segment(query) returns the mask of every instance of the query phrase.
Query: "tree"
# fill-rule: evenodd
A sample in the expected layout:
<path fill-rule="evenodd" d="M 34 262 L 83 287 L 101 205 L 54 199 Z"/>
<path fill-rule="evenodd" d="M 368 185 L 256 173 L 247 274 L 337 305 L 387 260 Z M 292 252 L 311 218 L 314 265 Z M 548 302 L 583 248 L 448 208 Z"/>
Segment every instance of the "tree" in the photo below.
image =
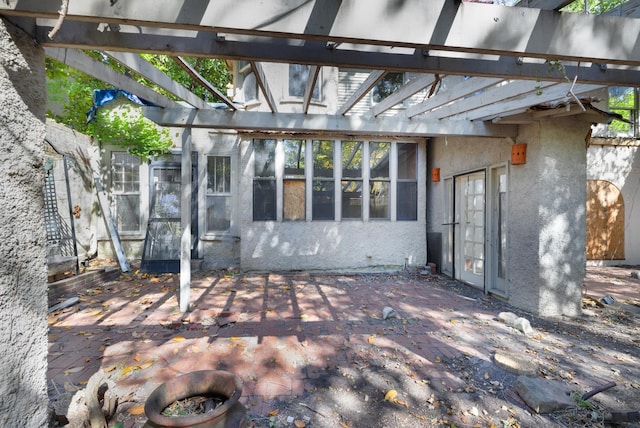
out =
<path fill-rule="evenodd" d="M 117 112 L 111 112 L 99 109 L 94 120 L 88 123 L 86 115 L 93 105 L 93 91 L 97 89 L 118 89 L 86 74 L 47 57 L 46 66 L 48 80 L 47 85 L 49 104 L 62 106 L 54 111 L 48 111 L 47 115 L 58 122 L 86 134 L 103 143 L 122 147 L 146 160 L 149 156 L 167 153 L 172 143 L 167 129 L 160 128 L 140 114 L 140 109 L 132 104 L 128 108 L 121 106 Z M 143 57 L 174 80 L 180 83 L 208 102 L 215 101 L 212 94 L 204 88 L 192 81 L 191 77 L 167 55 L 152 55 L 144 54 Z M 221 60 L 205 58 L 185 58 L 199 73 L 213 85 L 224 92 L 231 78 L 225 62 Z M 177 98 L 136 73 L 131 72 L 99 51 L 87 51 L 86 53 L 95 59 L 121 72 L 129 75 L 137 81 L 172 99 Z"/>
<path fill-rule="evenodd" d="M 578 13 L 600 14 L 612 9 L 618 6 L 627 0 L 576 0 L 568 5 L 562 9 L 562 11 Z"/>

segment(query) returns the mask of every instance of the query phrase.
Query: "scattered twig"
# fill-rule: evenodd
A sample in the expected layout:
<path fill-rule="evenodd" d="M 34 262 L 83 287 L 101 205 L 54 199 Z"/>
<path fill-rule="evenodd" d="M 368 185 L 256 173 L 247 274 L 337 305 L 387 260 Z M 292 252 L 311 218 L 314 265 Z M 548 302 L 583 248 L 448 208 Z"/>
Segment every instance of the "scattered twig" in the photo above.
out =
<path fill-rule="evenodd" d="M 316 410 L 310 406 L 304 403 L 300 402 L 298 404 L 314 412 L 323 417 L 327 417 L 324 414 Z"/>
<path fill-rule="evenodd" d="M 601 392 L 616 386 L 616 382 L 609 382 L 609 383 L 593 389 L 590 391 L 582 395 L 582 400 L 586 400 L 595 395 Z"/>

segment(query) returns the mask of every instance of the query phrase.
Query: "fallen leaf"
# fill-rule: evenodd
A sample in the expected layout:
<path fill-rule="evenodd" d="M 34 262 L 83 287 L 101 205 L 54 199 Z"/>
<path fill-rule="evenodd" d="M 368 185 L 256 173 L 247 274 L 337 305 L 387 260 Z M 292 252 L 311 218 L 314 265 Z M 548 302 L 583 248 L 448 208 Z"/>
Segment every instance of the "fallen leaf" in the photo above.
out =
<path fill-rule="evenodd" d="M 85 367 L 76 367 L 65 370 L 64 373 L 66 375 L 68 375 L 72 373 L 76 373 L 81 371 Z"/>
<path fill-rule="evenodd" d="M 134 366 L 128 366 L 122 369 L 121 374 L 121 375 L 125 375 L 135 370 L 139 370 L 140 368 L 140 366 L 136 366 L 138 365 Z"/>
<path fill-rule="evenodd" d="M 375 335 L 371 335 L 370 337 L 369 335 L 368 342 L 371 344 L 373 344 L 375 340 Z"/>
<path fill-rule="evenodd" d="M 279 409 L 275 409 L 271 411 L 268 414 L 268 416 L 275 416 L 279 413 Z"/>
<path fill-rule="evenodd" d="M 294 425 L 298 428 L 305 428 L 306 425 L 305 425 L 304 421 L 296 419 L 295 421 L 294 419 Z"/>
<path fill-rule="evenodd" d="M 68 382 L 66 382 L 65 381 L 64 386 L 65 391 L 70 392 L 74 392 L 79 390 L 80 388 L 77 387 Z"/>
<path fill-rule="evenodd" d="M 394 399 L 393 402 L 397 404 L 406 407 L 404 408 L 408 408 L 409 407 L 407 402 L 402 400 Z"/>
<path fill-rule="evenodd" d="M 175 342 L 181 342 L 185 340 L 186 339 L 182 336 L 176 336 L 175 338 L 174 336 L 171 340 Z"/>
<path fill-rule="evenodd" d="M 397 396 L 398 392 L 394 389 L 390 389 L 386 394 L 384 399 L 385 401 L 389 401 L 394 400 Z"/>
<path fill-rule="evenodd" d="M 141 359 L 141 357 L 139 353 L 136 353 L 133 359 L 137 362 L 139 362 Z"/>
<path fill-rule="evenodd" d="M 128 410 L 128 413 L 132 415 L 140 415 L 144 413 L 144 405 L 136 405 Z"/>

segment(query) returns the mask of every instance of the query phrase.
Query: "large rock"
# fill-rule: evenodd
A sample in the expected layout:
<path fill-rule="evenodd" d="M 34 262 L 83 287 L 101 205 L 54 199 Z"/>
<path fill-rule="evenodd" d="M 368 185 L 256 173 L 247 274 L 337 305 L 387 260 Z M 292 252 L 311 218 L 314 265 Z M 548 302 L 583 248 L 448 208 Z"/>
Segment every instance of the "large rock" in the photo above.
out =
<path fill-rule="evenodd" d="M 516 391 L 529 407 L 538 413 L 548 413 L 569 407 L 575 406 L 575 403 L 571 396 L 572 391 L 565 385 L 559 382 L 543 379 L 520 376 L 517 380 L 515 387 Z"/>

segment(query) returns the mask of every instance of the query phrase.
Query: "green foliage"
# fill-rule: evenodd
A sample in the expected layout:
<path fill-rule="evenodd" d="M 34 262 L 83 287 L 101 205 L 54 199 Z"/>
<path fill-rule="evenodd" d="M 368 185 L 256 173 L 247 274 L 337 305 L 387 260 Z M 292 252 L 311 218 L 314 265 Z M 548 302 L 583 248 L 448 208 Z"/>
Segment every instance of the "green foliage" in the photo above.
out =
<path fill-rule="evenodd" d="M 112 109 L 104 108 L 99 109 L 94 120 L 87 125 L 87 134 L 104 143 L 125 148 L 132 154 L 139 156 L 142 160 L 146 160 L 150 157 L 168 153 L 172 143 L 168 129 L 159 127 L 151 121 L 142 116 L 139 107 L 132 104 L 124 104 Z"/>
<path fill-rule="evenodd" d="M 576 0 L 563 8 L 562 11 L 577 13 L 585 13 L 585 1 L 586 1 L 586 12 L 590 14 L 600 14 L 612 9 L 627 1 L 625 0 Z"/>
<path fill-rule="evenodd" d="M 103 89 L 117 89 L 101 81 L 52 59 L 46 58 L 47 84 L 49 103 L 63 106 L 57 113 L 48 110 L 47 115 L 62 124 L 86 134 L 103 143 L 123 147 L 131 153 L 139 156 L 144 160 L 150 156 L 166 153 L 172 144 L 168 130 L 160 128 L 140 114 L 139 109 L 132 104 L 127 108 L 121 106 L 117 109 L 107 108 L 99 108 L 95 118 L 91 123 L 87 123 L 86 114 L 93 106 L 93 91 Z M 172 58 L 165 55 L 155 55 L 143 54 L 142 56 L 163 72 L 208 102 L 216 101 L 211 93 L 193 80 Z M 220 90 L 224 92 L 231 78 L 225 62 L 221 60 L 205 58 L 192 59 L 185 58 L 203 77 Z M 127 70 L 124 66 L 98 51 L 84 51 L 87 55 L 121 73 L 126 74 L 136 81 L 172 99 L 176 97 L 137 74 Z"/>

